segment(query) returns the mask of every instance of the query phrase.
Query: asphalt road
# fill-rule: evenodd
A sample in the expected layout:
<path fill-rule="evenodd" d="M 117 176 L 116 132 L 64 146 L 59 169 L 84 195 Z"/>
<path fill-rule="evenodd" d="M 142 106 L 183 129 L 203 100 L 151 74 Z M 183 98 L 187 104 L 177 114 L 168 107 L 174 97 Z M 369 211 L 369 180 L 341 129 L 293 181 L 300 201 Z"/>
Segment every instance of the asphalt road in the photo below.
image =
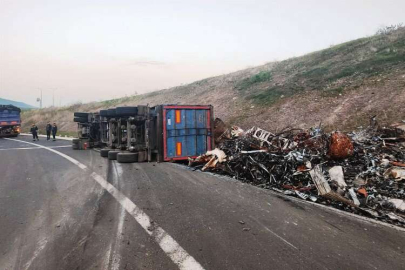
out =
<path fill-rule="evenodd" d="M 198 262 L 182 268 L 227 269 L 405 269 L 405 232 L 300 201 L 282 196 L 227 178 L 191 170 L 175 164 L 159 163 L 120 164 L 100 157 L 98 151 L 74 151 L 69 147 L 70 141 L 46 141 L 42 138 L 38 143 L 68 156 L 86 166 L 85 171 L 56 152 L 23 142 L 0 139 L 0 269 L 78 269 L 178 269 L 180 265 L 173 254 L 186 254 Z M 94 180 L 94 172 L 114 187 L 107 188 Z M 157 228 L 163 229 L 168 237 L 163 240 L 156 234 Z M 147 230 L 142 223 L 146 215 L 151 220 Z M 135 205 L 141 210 L 127 211 L 130 205 Z M 31 142 L 29 137 L 19 136 L 18 140 Z M 156 228 L 150 228 L 151 224 L 158 224 Z"/>

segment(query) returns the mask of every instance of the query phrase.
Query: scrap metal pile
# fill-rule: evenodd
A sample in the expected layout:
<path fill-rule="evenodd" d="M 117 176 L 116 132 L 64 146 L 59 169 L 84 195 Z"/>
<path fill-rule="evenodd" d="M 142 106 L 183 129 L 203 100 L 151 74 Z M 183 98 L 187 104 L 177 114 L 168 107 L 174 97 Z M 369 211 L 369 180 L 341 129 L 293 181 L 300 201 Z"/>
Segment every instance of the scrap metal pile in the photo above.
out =
<path fill-rule="evenodd" d="M 389 128 L 379 128 L 373 117 L 370 126 L 366 129 L 348 134 L 337 132 L 327 134 L 323 132 L 321 128 L 313 128 L 309 130 L 289 129 L 276 134 L 254 127 L 246 132 L 237 127 L 233 127 L 216 136 L 216 140 L 218 148 L 194 159 L 189 159 L 189 166 L 200 168 L 205 171 L 210 171 L 229 175 L 241 181 L 315 202 L 331 205 L 340 209 L 371 217 L 401 226 L 405 226 L 405 122 Z"/>

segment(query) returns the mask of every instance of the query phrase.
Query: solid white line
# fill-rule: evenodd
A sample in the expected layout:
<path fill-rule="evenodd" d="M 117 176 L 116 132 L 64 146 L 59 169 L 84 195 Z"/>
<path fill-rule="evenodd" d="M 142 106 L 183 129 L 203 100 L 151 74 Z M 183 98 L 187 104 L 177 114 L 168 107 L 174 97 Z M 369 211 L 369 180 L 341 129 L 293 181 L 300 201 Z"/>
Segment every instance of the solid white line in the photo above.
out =
<path fill-rule="evenodd" d="M 90 176 L 113 196 L 125 209 L 141 226 L 145 231 L 148 234 L 157 242 L 162 249 L 181 270 L 200 270 L 204 269 L 198 262 L 179 245 L 177 241 L 173 238 L 153 221 L 152 221 L 148 215 L 144 212 L 127 197 L 112 185 L 106 181 L 103 177 L 93 171 Z M 48 150 L 63 157 L 86 171 L 88 167 L 67 155 L 47 147 L 37 144 L 20 140 L 6 138 L 7 140 L 18 141 L 37 146 Z"/>
<path fill-rule="evenodd" d="M 85 170 L 88 167 L 83 164 L 67 155 L 64 154 L 60 152 L 45 146 L 29 142 L 15 139 L 6 138 L 4 139 L 9 140 L 21 142 L 28 144 L 30 144 L 36 146 L 40 148 L 47 149 L 47 150 L 59 155 L 63 157 L 71 162 L 76 165 L 80 167 L 80 168 Z"/>
<path fill-rule="evenodd" d="M 0 149 L 0 151 L 11 150 L 24 150 L 37 149 L 41 149 L 41 147 L 27 147 L 25 148 L 14 148 Z M 56 148 L 64 148 L 71 147 L 71 145 L 66 145 L 62 146 L 54 146 L 48 147 L 53 149 Z"/>

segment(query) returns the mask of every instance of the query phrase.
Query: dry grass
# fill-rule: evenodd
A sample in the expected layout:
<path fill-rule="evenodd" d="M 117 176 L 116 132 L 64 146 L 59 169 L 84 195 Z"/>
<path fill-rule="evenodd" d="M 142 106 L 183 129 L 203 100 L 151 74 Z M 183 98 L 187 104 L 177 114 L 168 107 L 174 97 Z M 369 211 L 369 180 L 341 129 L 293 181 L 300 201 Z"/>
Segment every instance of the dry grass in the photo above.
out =
<path fill-rule="evenodd" d="M 56 109 L 35 110 L 22 113 L 23 129 L 27 129 L 32 123 L 37 123 L 40 129 L 44 128 L 47 121 L 57 122 L 61 131 L 70 132 L 75 131 L 76 125 L 72 120 L 74 111 L 96 111 L 112 107 L 145 104 L 153 105 L 160 104 L 213 104 L 216 116 L 245 128 L 256 125 L 269 130 L 279 130 L 287 126 L 309 127 L 322 122 L 327 129 L 335 129 L 348 130 L 367 123 L 370 116 L 377 114 L 381 123 L 387 124 L 405 119 L 405 29 L 401 28 L 386 34 L 382 34 L 349 42 L 303 56 L 252 68 L 221 76 L 209 78 L 186 85 L 135 96 L 86 104 L 76 104 L 72 106 Z"/>

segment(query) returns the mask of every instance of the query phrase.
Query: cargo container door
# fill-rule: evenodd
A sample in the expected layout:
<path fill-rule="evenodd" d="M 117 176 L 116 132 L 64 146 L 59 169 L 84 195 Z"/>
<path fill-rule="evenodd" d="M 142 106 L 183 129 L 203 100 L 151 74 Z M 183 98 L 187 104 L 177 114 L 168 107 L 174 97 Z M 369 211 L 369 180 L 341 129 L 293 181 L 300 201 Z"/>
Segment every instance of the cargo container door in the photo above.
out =
<path fill-rule="evenodd" d="M 165 109 L 165 126 L 165 155 L 164 159 L 167 160 L 185 159 L 188 157 L 195 157 L 206 153 L 206 151 L 211 149 L 210 144 L 210 137 L 211 135 L 209 121 L 210 111 L 206 109 L 190 108 L 182 108 L 179 105 L 179 108 L 173 108 Z"/>

